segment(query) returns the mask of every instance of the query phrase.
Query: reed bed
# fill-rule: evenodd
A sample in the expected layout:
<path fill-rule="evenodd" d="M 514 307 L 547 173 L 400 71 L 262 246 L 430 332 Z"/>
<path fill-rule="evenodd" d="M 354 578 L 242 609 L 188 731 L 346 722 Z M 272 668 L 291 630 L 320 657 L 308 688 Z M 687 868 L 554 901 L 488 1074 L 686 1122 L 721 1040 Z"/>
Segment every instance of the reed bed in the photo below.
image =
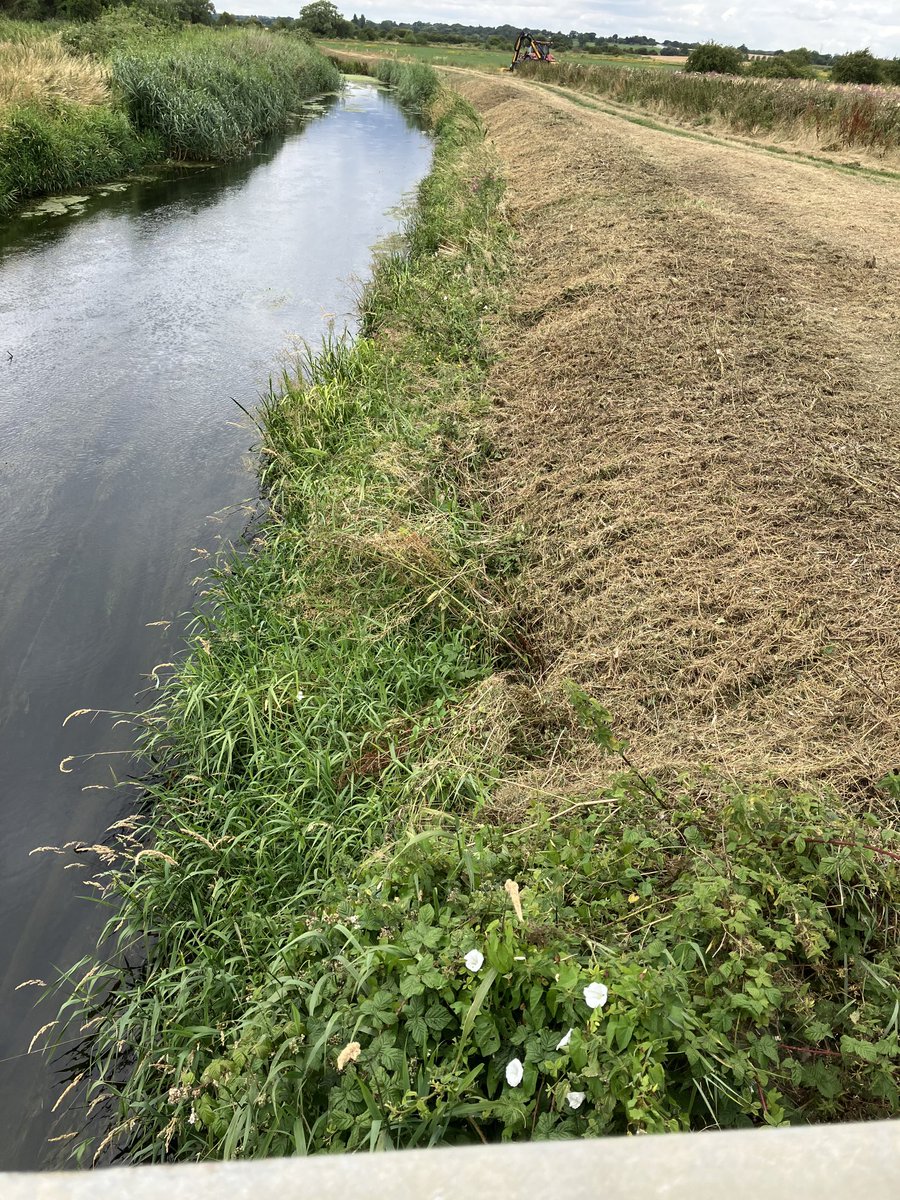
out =
<path fill-rule="evenodd" d="M 177 38 L 157 40 L 145 46 L 133 42 L 110 56 L 111 78 L 136 129 L 161 137 L 167 154 L 176 159 L 225 160 L 240 156 L 256 140 L 283 127 L 290 115 L 309 97 L 338 89 L 340 76 L 334 65 L 302 41 L 260 30 L 222 30 L 193 29 L 182 32 Z"/>
<path fill-rule="evenodd" d="M 715 123 L 747 136 L 774 135 L 785 138 L 811 140 L 822 149 L 863 148 L 883 156 L 895 152 L 900 144 L 900 88 L 829 84 L 821 81 L 777 80 L 641 69 L 624 71 L 612 66 L 578 64 L 536 65 L 525 63 L 518 72 L 522 76 L 592 94 L 602 95 L 612 101 L 701 125 Z"/>
<path fill-rule="evenodd" d="M 395 59 L 382 59 L 376 64 L 375 75 L 380 81 L 396 90 L 398 101 L 406 107 L 427 108 L 437 93 L 439 85 L 434 71 L 426 65 L 417 63 L 409 64 L 400 62 Z"/>
<path fill-rule="evenodd" d="M 340 82 L 338 68 L 301 40 L 257 30 L 180 29 L 148 16 L 136 17 L 116 9 L 96 23 L 68 30 L 64 47 L 57 36 L 42 36 L 30 26 L 0 42 L 0 212 L 8 211 L 27 197 L 79 188 L 113 179 L 159 159 L 225 161 L 242 155 L 259 139 L 282 128 L 307 98 L 337 89 Z M 6 22 L 0 32 L 12 30 L 13 23 Z"/>

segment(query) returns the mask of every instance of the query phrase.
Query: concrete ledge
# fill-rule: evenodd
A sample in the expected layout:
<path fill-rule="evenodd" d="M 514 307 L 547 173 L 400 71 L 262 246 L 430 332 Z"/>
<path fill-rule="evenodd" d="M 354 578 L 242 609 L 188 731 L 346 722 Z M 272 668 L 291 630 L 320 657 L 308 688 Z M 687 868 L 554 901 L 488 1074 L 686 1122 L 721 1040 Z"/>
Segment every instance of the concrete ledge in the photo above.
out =
<path fill-rule="evenodd" d="M 217 1200 L 467 1200 L 486 1197 L 498 1200 L 658 1200 L 900 1200 L 900 1121 L 867 1124 L 557 1142 L 224 1163 L 106 1169 L 93 1172 L 0 1174 L 1 1200 L 192 1200 L 212 1196 Z"/>

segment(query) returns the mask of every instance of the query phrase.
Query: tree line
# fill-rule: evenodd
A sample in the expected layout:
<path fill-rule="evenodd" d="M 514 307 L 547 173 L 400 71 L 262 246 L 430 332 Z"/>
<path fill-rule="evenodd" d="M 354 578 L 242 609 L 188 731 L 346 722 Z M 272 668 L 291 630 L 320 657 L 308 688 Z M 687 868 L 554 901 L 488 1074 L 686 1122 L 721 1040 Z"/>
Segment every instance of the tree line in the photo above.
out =
<path fill-rule="evenodd" d="M 818 62 L 811 52 L 805 48 L 777 53 L 755 61 L 746 61 L 747 56 L 741 49 L 710 42 L 700 45 L 692 51 L 685 64 L 685 70 L 689 72 L 728 74 L 743 74 L 770 79 L 789 78 L 818 78 L 813 66 Z M 900 59 L 885 60 L 877 59 L 867 48 L 830 58 L 830 77 L 832 82 L 868 85 L 879 84 L 900 85 Z"/>
<path fill-rule="evenodd" d="M 411 44 L 441 44 L 510 50 L 522 27 L 508 24 L 490 26 L 443 22 L 371 20 L 361 11 L 346 19 L 331 0 L 314 0 L 301 8 L 298 17 L 236 16 L 224 11 L 218 15 L 211 0 L 0 0 L 0 14 L 25 19 L 95 20 L 105 10 L 127 4 L 173 21 L 221 25 L 251 23 L 319 38 L 381 40 Z M 534 36 L 551 39 L 557 50 L 576 49 L 589 54 L 687 56 L 686 70 L 703 72 L 740 73 L 769 78 L 816 78 L 815 68 L 830 67 L 833 82 L 900 85 L 900 59 L 877 59 L 867 48 L 836 57 L 803 47 L 792 50 L 753 50 L 745 44 L 736 47 L 669 39 L 659 40 L 647 35 L 600 34 L 595 31 L 562 30 L 530 29 Z"/>

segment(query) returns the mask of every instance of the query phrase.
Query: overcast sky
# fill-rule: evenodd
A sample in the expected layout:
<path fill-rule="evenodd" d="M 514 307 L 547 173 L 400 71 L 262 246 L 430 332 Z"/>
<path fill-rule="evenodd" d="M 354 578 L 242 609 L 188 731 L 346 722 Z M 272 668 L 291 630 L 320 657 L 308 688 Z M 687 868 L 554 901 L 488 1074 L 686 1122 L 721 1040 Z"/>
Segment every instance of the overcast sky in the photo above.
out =
<path fill-rule="evenodd" d="M 507 5 L 478 0 L 466 4 L 452 0 L 366 0 L 355 0 L 356 9 L 338 1 L 337 6 L 348 17 L 361 9 L 369 19 L 425 20 L 491 25 L 504 24 L 626 35 L 638 34 L 691 41 L 713 40 L 764 49 L 790 48 L 802 45 L 826 52 L 843 52 L 868 45 L 878 56 L 900 56 L 900 0 L 782 0 L 762 0 L 754 5 L 735 1 L 668 3 L 663 0 L 615 0 L 594 7 L 578 0 L 515 0 Z M 304 0 L 214 0 L 217 9 L 246 14 L 296 16 Z"/>

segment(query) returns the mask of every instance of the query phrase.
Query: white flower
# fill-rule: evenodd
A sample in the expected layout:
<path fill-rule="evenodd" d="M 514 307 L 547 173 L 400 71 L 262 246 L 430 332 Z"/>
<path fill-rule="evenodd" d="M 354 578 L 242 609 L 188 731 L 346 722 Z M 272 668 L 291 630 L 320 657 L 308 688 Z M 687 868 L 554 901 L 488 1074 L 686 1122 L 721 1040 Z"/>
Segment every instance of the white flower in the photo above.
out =
<path fill-rule="evenodd" d="M 197 1121 L 197 1116 L 196 1112 L 192 1107 L 190 1114 L 188 1118 L 188 1123 L 193 1126 Z"/>
<path fill-rule="evenodd" d="M 608 988 L 603 984 L 598 982 L 594 982 L 583 988 L 583 993 L 585 1002 L 589 1008 L 594 1009 L 604 1006 L 608 998 Z"/>
<path fill-rule="evenodd" d="M 574 1031 L 571 1027 L 559 1042 L 556 1047 L 557 1050 L 561 1050 L 567 1047 L 571 1040 L 572 1035 Z"/>
<path fill-rule="evenodd" d="M 566 1094 L 566 1101 L 572 1110 L 576 1110 L 581 1107 L 585 1099 L 585 1093 L 583 1092 L 571 1091 Z"/>
<path fill-rule="evenodd" d="M 473 973 L 480 970 L 484 962 L 484 957 L 482 953 L 476 949 L 471 949 L 465 956 L 464 960 L 466 968 Z"/>
<path fill-rule="evenodd" d="M 523 1064 L 518 1058 L 514 1058 L 507 1064 L 506 1071 L 506 1079 L 508 1084 L 512 1087 L 516 1087 L 521 1084 L 523 1077 Z"/>
<path fill-rule="evenodd" d="M 336 1065 L 338 1072 L 342 1072 L 348 1064 L 357 1061 L 361 1053 L 361 1044 L 353 1040 L 345 1046 L 339 1054 L 336 1061 Z"/>

